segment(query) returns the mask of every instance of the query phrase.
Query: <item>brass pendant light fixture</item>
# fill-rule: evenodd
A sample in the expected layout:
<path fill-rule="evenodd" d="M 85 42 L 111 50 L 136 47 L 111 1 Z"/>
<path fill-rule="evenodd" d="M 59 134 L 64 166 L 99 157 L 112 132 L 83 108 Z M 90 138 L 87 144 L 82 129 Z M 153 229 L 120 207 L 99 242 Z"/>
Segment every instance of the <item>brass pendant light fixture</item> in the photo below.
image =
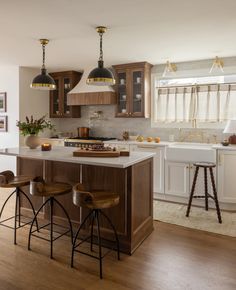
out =
<path fill-rule="evenodd" d="M 176 73 L 177 69 L 177 67 L 175 63 L 171 63 L 168 61 L 167 60 L 166 65 L 164 71 L 162 75 L 162 77 L 171 77 Z"/>
<path fill-rule="evenodd" d="M 102 42 L 102 38 L 104 33 L 106 32 L 107 28 L 103 26 L 99 26 L 97 27 L 96 28 L 96 32 L 97 31 L 100 37 L 100 54 L 98 62 L 98 67 L 92 70 L 89 74 L 86 82 L 90 85 L 105 86 L 110 86 L 115 84 L 115 79 L 112 73 L 109 69 L 105 68 L 104 67 L 103 55 Z"/>
<path fill-rule="evenodd" d="M 30 86 L 32 89 L 45 90 L 54 90 L 56 89 L 56 85 L 55 82 L 51 76 L 47 74 L 47 72 L 45 66 L 45 46 L 48 44 L 49 40 L 47 39 L 41 39 L 39 40 L 42 46 L 43 54 L 43 62 L 41 70 L 41 74 L 37 75 L 33 80 Z"/>
<path fill-rule="evenodd" d="M 211 68 L 209 72 L 210 74 L 213 73 L 217 73 L 219 72 L 224 73 L 223 66 L 224 68 L 224 63 L 222 59 L 220 59 L 217 55 L 213 61 Z"/>

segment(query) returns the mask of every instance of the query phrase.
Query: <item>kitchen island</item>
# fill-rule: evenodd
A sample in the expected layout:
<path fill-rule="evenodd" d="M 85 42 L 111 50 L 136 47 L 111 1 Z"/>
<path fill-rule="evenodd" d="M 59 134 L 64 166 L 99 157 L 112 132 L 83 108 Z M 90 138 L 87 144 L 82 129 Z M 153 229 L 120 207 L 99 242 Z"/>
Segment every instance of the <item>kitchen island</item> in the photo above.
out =
<path fill-rule="evenodd" d="M 103 189 L 120 195 L 120 201 L 119 205 L 113 208 L 105 210 L 108 215 L 116 227 L 119 236 L 121 251 L 128 254 L 132 254 L 135 250 L 153 230 L 153 159 L 154 153 L 146 152 L 131 152 L 130 156 L 122 157 L 105 158 L 97 157 L 73 157 L 73 152 L 76 148 L 55 147 L 50 151 L 42 151 L 39 149 L 30 149 L 23 147 L 19 148 L 9 148 L 0 150 L 0 155 L 17 156 L 17 174 L 36 176 L 41 176 L 47 181 L 68 182 L 73 185 L 80 181 L 89 185 L 91 189 Z M 87 209 L 77 207 L 73 205 L 71 193 L 57 198 L 64 204 L 73 222 L 78 225 L 88 213 Z M 102 236 L 109 239 L 112 239 L 112 232 L 104 220 L 101 220 L 102 228 Z M 31 197 L 36 210 L 44 200 L 40 197 Z M 55 208 L 54 216 L 63 221 L 63 215 L 59 209 Z M 41 218 L 48 218 L 48 209 L 41 213 Z M 27 204 L 23 199 L 21 205 L 27 212 Z M 85 231 L 90 230 L 86 224 Z M 27 193 L 29 188 L 24 188 Z"/>

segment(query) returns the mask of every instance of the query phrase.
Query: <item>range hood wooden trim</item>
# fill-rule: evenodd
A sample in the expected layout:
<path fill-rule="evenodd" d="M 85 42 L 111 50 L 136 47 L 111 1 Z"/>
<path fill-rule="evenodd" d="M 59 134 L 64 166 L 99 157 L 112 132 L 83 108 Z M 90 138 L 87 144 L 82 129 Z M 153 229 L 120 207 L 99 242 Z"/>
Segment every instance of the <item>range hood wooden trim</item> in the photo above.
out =
<path fill-rule="evenodd" d="M 67 97 L 67 105 L 72 105 L 70 106 L 79 105 L 103 105 L 108 104 L 106 105 L 112 104 L 116 104 L 117 102 L 116 93 L 114 92 L 90 92 L 86 93 L 78 93 L 68 94 Z"/>

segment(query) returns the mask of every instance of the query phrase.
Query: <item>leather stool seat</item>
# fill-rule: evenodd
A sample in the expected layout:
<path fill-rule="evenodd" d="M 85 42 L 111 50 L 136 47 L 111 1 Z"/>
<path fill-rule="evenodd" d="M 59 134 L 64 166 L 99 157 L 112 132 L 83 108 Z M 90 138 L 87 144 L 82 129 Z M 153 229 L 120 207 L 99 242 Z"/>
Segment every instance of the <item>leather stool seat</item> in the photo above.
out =
<path fill-rule="evenodd" d="M 0 173 L 0 187 L 9 188 L 20 187 L 25 186 L 30 184 L 30 180 L 32 179 L 32 176 L 24 176 L 22 175 L 18 176 L 14 176 L 14 173 L 11 171 L 4 171 Z"/>
<path fill-rule="evenodd" d="M 120 196 L 117 194 L 100 190 L 85 191 L 81 192 L 84 188 L 81 184 L 77 184 L 74 188 L 73 199 L 73 203 L 77 206 L 88 207 L 86 208 L 93 209 L 104 209 L 113 207 L 119 204 Z"/>
<path fill-rule="evenodd" d="M 100 271 L 100 277 L 102 280 L 102 258 L 105 256 L 102 256 L 102 246 L 100 228 L 100 216 L 102 216 L 108 223 L 112 229 L 115 236 L 118 259 L 120 261 L 119 245 L 119 241 L 117 233 L 115 228 L 109 217 L 101 210 L 111 208 L 119 204 L 120 196 L 114 193 L 102 190 L 90 190 L 83 184 L 79 183 L 73 187 L 73 203 L 77 206 L 86 208 L 91 209 L 89 213 L 80 225 L 73 242 L 72 250 L 71 263 L 71 267 L 73 267 L 74 261 L 74 252 L 78 252 L 83 254 L 88 255 L 94 258 L 99 259 Z M 97 231 L 97 238 L 99 250 L 99 256 L 97 257 L 77 249 L 82 243 L 86 241 L 90 238 L 90 251 L 93 252 L 93 242 L 94 232 L 93 234 L 94 222 L 96 219 Z M 77 239 L 82 228 L 91 217 L 91 232 L 89 236 L 77 244 Z"/>
<path fill-rule="evenodd" d="M 21 198 L 22 196 L 27 200 L 31 207 L 34 215 L 35 215 L 35 211 L 32 203 L 30 199 L 26 193 L 21 189 L 21 187 L 29 185 L 32 178 L 31 176 L 25 176 L 23 175 L 15 176 L 13 172 L 9 170 L 0 173 L 0 187 L 5 188 L 15 188 L 15 189 L 8 197 L 5 201 L 1 209 L 0 214 L 0 219 L 1 217 L 4 209 L 7 203 L 11 197 L 15 194 L 16 194 L 15 210 L 14 216 L 11 217 L 4 220 L 0 222 L 0 225 L 10 228 L 14 230 L 14 244 L 16 244 L 16 233 L 17 229 L 18 229 L 30 223 L 31 223 L 31 221 L 27 222 L 22 222 L 22 217 L 29 219 L 28 218 L 30 217 L 24 217 L 21 213 Z M 5 222 L 7 222 L 12 219 L 14 219 L 14 226 L 10 226 Z M 38 230 L 38 223 L 36 219 L 36 224 Z"/>
<path fill-rule="evenodd" d="M 30 192 L 33 196 L 37 196 L 50 197 L 61 195 L 68 193 L 72 191 L 72 187 L 70 184 L 64 183 L 54 182 L 56 183 L 46 183 L 42 180 L 38 181 L 36 181 L 35 180 L 30 182 Z"/>
<path fill-rule="evenodd" d="M 35 230 L 33 232 L 33 225 L 36 220 L 38 215 L 43 208 L 48 204 L 49 206 L 49 223 L 39 227 L 39 230 L 48 226 L 50 227 L 49 239 L 43 238 L 50 243 L 50 258 L 53 259 L 53 242 L 59 238 L 70 232 L 71 241 L 73 244 L 73 233 L 72 224 L 69 215 L 64 207 L 61 202 L 58 201 L 55 197 L 72 192 L 72 187 L 69 183 L 51 182 L 49 183 L 44 181 L 42 177 L 37 177 L 30 181 L 30 193 L 34 196 L 45 197 L 46 199 L 40 207 L 36 213 L 30 227 L 28 242 L 28 250 L 30 250 L 31 236 L 37 237 L 38 238 L 42 238 L 39 236 L 34 234 Z M 57 205 L 63 212 L 67 219 L 69 226 L 65 231 L 58 236 L 54 238 L 54 225 L 59 226 L 65 228 L 63 225 L 59 225 L 54 223 L 54 219 L 53 214 L 55 205 Z"/>

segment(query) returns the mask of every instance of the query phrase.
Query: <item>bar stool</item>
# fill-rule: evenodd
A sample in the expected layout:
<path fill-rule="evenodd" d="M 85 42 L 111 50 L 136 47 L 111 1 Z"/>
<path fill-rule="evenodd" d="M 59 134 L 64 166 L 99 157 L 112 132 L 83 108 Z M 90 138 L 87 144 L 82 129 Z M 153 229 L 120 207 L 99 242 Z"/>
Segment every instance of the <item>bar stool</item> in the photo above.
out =
<path fill-rule="evenodd" d="M 71 192 L 72 188 L 71 184 L 63 183 L 47 183 L 40 177 L 36 177 L 35 179 L 30 181 L 30 193 L 34 196 L 46 197 L 46 201 L 42 204 L 36 213 L 32 221 L 29 233 L 28 242 L 28 250 L 30 250 L 31 236 L 33 236 L 49 242 L 50 242 L 50 258 L 53 259 L 53 242 L 63 236 L 70 232 L 71 237 L 71 241 L 73 244 L 73 235 L 72 224 L 69 216 L 67 212 L 63 206 L 55 197 L 61 195 L 66 194 Z M 39 213 L 48 203 L 49 205 L 49 223 L 39 227 L 39 230 L 48 226 L 50 226 L 50 238 L 48 239 L 34 234 L 36 230 L 33 231 L 33 225 L 36 220 Z M 54 204 L 57 204 L 61 208 L 65 215 L 68 221 L 69 227 L 70 228 L 66 228 L 66 231 L 62 233 L 59 233 L 53 230 L 54 225 L 60 227 L 65 228 L 64 226 L 54 223 L 53 218 L 53 214 Z M 54 238 L 53 234 L 54 232 L 60 235 Z"/>
<path fill-rule="evenodd" d="M 73 187 L 73 202 L 76 206 L 88 208 L 90 211 L 89 213 L 80 225 L 78 230 L 74 238 L 72 249 L 71 264 L 72 268 L 74 264 L 74 252 L 78 252 L 99 260 L 100 276 L 102 280 L 102 260 L 104 256 L 102 256 L 102 240 L 100 230 L 100 222 L 99 218 L 102 216 L 107 220 L 113 231 L 115 236 L 118 260 L 120 260 L 119 239 L 115 228 L 108 216 L 101 210 L 113 207 L 119 204 L 119 195 L 113 193 L 102 191 L 87 191 L 84 185 L 79 183 Z M 94 233 L 93 235 L 94 227 L 94 220 L 96 220 L 99 252 L 99 256 L 98 257 L 88 253 L 82 251 L 77 249 L 81 244 L 90 239 L 90 251 L 93 252 L 93 241 Z M 77 244 L 77 239 L 81 229 L 89 218 L 92 218 L 90 235 Z"/>
<path fill-rule="evenodd" d="M 14 176 L 13 172 L 9 170 L 0 173 L 0 187 L 5 188 L 15 188 L 15 190 L 8 196 L 3 205 L 0 212 L 0 219 L 7 203 L 11 197 L 16 193 L 15 210 L 14 216 L 7 218 L 0 222 L 0 225 L 10 228 L 14 230 L 14 244 L 16 244 L 16 239 L 17 229 L 21 228 L 30 223 L 31 223 L 31 221 L 27 222 L 22 222 L 21 217 L 26 217 L 21 214 L 20 202 L 21 204 L 21 197 L 24 196 L 27 200 L 29 203 L 32 209 L 34 216 L 35 214 L 35 210 L 32 203 L 30 199 L 27 195 L 21 188 L 21 187 L 29 185 L 32 178 L 33 177 L 25 176 Z M 14 225 L 13 227 L 5 224 L 4 223 L 14 218 Z M 36 219 L 36 224 L 38 230 L 38 223 Z M 18 226 L 17 224 L 18 221 Z"/>
<path fill-rule="evenodd" d="M 193 164 L 196 167 L 193 182 L 191 191 L 188 204 L 186 215 L 186 217 L 189 217 L 190 210 L 193 198 L 205 198 L 205 210 L 208 211 L 208 198 L 212 198 L 215 202 L 216 209 L 219 223 L 222 223 L 221 215 L 217 194 L 213 172 L 213 168 L 216 167 L 216 164 L 208 162 L 200 162 Z M 198 195 L 194 196 L 194 192 L 197 180 L 199 169 L 199 168 L 203 168 L 204 170 L 204 178 L 205 194 L 203 195 Z M 208 193 L 207 174 L 207 169 L 209 169 L 211 180 L 212 187 L 213 191 L 213 196 Z"/>

